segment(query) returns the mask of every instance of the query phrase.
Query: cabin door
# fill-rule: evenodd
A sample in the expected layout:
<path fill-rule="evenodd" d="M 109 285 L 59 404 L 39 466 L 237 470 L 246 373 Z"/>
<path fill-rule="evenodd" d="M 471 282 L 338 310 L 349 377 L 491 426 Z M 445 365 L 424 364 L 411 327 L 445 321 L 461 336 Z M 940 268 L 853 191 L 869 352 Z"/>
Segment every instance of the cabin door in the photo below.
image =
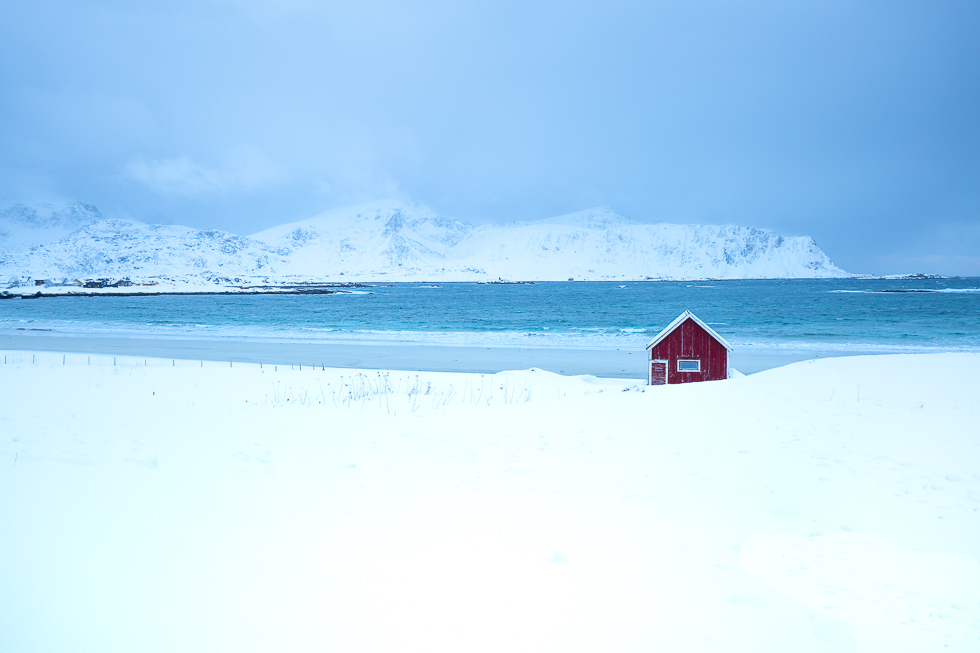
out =
<path fill-rule="evenodd" d="M 668 360 L 656 359 L 651 361 L 650 360 L 649 385 L 667 385 L 667 370 Z"/>

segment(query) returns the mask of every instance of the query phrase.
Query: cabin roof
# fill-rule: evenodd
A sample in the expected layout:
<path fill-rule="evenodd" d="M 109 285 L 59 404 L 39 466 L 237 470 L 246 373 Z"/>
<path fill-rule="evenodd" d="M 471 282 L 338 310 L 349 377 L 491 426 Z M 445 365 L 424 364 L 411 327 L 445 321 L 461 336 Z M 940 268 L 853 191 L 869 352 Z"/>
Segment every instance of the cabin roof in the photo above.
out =
<path fill-rule="evenodd" d="M 725 347 L 728 351 L 732 351 L 733 347 L 722 337 L 710 327 L 687 309 L 683 313 L 674 320 L 655 337 L 645 348 L 648 350 L 660 343 L 663 340 L 672 332 L 689 318 L 693 320 L 717 341 Z"/>

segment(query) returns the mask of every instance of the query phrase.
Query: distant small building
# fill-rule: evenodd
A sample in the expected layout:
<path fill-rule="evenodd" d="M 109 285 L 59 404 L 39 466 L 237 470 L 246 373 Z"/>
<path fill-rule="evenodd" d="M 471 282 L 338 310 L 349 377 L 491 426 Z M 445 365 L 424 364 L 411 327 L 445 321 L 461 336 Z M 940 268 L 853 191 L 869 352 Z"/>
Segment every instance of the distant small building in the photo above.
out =
<path fill-rule="evenodd" d="M 649 353 L 648 362 L 648 385 L 662 385 L 726 379 L 728 375 L 728 353 L 733 350 L 729 343 L 706 324 L 689 311 L 685 311 L 654 338 L 646 347 Z"/>

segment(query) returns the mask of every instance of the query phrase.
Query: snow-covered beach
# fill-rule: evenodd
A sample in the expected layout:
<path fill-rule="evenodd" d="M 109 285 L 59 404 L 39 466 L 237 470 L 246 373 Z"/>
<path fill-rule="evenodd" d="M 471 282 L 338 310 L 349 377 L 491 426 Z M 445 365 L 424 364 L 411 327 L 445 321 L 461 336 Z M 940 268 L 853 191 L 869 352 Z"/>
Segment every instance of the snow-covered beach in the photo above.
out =
<path fill-rule="evenodd" d="M 638 380 L 564 376 L 536 370 L 486 374 L 380 371 L 10 350 L 0 372 L 4 396 L 0 433 L 0 634 L 4 650 L 337 650 L 971 651 L 980 646 L 980 416 L 978 354 L 865 356 L 804 362 L 726 381 L 647 389 Z"/>
<path fill-rule="evenodd" d="M 0 27 L 0 653 L 980 653 L 980 120 L 980 2 L 412 2 L 46 0 L 6 4 Z"/>

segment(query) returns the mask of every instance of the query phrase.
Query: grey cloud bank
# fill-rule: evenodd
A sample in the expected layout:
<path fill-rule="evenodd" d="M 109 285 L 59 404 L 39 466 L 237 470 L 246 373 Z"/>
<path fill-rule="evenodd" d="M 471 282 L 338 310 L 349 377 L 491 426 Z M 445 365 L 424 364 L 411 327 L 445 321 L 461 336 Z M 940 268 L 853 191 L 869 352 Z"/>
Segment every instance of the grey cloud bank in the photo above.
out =
<path fill-rule="evenodd" d="M 744 225 L 812 236 L 840 267 L 854 272 L 980 274 L 980 46 L 974 36 L 980 24 L 980 6 L 970 2 L 630 3 L 411 3 L 201 2 L 152 7 L 126 2 L 40 2 L 6 7 L 0 26 L 0 202 L 86 200 L 110 216 L 247 233 L 312 216 L 328 208 L 394 195 L 425 203 L 439 213 L 475 223 L 536 219 L 607 204 L 639 221 Z"/>

